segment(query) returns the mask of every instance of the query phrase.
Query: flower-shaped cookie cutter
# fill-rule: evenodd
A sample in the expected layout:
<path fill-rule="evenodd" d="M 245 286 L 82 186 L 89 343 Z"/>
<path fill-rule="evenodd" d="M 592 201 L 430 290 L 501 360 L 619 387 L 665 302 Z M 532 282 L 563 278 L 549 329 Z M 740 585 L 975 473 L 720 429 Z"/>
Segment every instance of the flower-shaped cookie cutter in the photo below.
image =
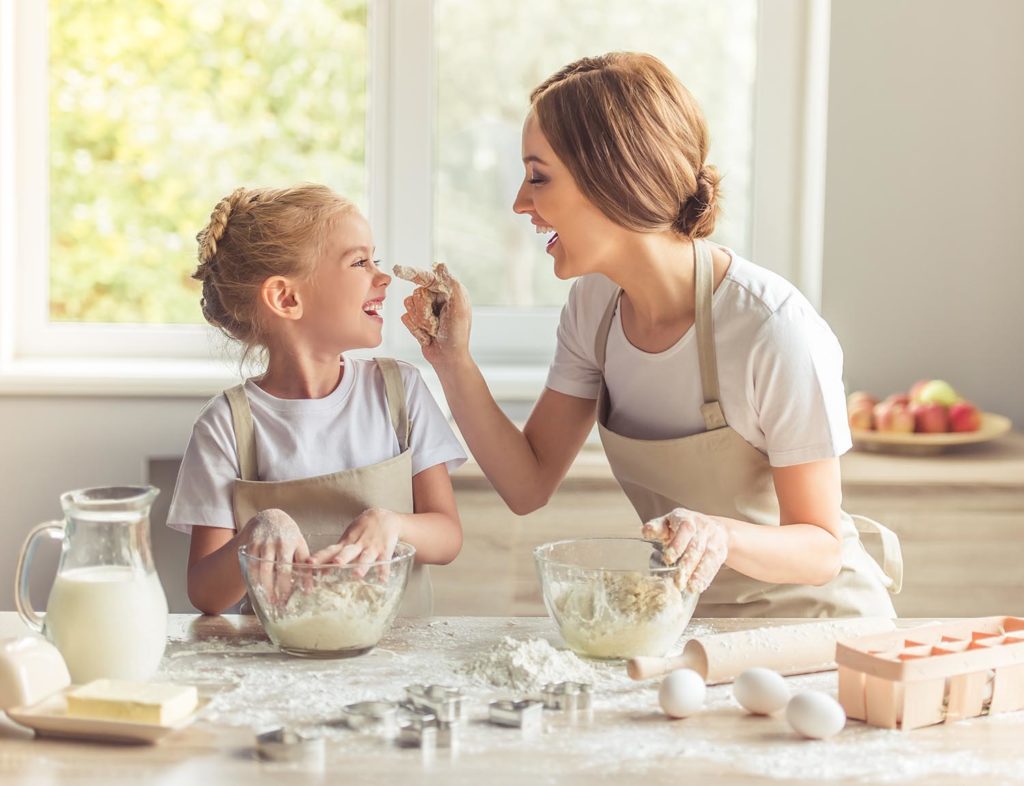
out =
<path fill-rule="evenodd" d="M 463 719 L 464 705 L 463 696 L 461 690 L 441 685 L 428 685 L 414 684 L 406 687 L 406 701 L 415 707 L 430 711 L 441 721 L 446 722 L 457 721 Z"/>

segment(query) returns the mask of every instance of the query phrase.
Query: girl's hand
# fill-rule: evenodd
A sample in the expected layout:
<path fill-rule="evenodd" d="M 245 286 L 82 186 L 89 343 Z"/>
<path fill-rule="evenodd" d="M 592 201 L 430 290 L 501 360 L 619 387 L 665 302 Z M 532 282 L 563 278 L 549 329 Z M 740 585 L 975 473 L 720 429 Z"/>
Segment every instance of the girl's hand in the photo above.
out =
<path fill-rule="evenodd" d="M 678 564 L 681 576 L 686 580 L 686 592 L 701 593 L 708 587 L 728 556 L 728 533 L 724 525 L 715 518 L 683 508 L 677 508 L 664 516 L 653 519 L 642 525 L 642 535 L 646 538 L 659 541 L 664 545 L 663 558 L 665 564 Z"/>
<path fill-rule="evenodd" d="M 438 367 L 456 363 L 468 356 L 471 324 L 471 308 L 465 287 L 451 275 L 444 263 L 435 265 L 433 272 L 420 270 L 402 269 L 403 276 L 419 286 L 404 302 L 407 312 L 401 318 L 403 323 L 419 342 L 425 359 L 433 366 Z"/>
<path fill-rule="evenodd" d="M 366 564 L 387 560 L 392 557 L 400 535 L 400 515 L 388 510 L 379 508 L 372 508 L 365 511 L 352 521 L 337 544 L 325 548 L 312 555 L 309 561 L 314 564 Z"/>
<path fill-rule="evenodd" d="M 291 571 L 286 567 L 278 568 L 275 581 L 275 562 L 305 562 L 309 557 L 308 546 L 296 522 L 285 511 L 278 509 L 266 509 L 258 513 L 247 522 L 240 534 L 241 545 L 247 544 L 249 553 L 261 560 L 258 564 L 257 579 L 267 596 L 277 601 L 286 600 L 291 592 Z"/>

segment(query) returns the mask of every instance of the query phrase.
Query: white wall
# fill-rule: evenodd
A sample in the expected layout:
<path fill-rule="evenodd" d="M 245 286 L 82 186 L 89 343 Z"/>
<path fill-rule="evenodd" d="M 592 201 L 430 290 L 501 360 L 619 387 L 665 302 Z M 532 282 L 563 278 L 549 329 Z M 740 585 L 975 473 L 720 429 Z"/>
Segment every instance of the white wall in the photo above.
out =
<path fill-rule="evenodd" d="M 187 442 L 193 422 L 205 400 L 184 398 L 156 399 L 0 396 L 0 502 L 4 514 L 0 526 L 0 610 L 14 609 L 14 577 L 18 551 L 28 530 L 37 523 L 62 517 L 58 496 L 62 491 L 91 486 L 152 483 L 163 490 L 154 507 L 153 541 L 157 567 L 173 610 L 190 611 L 184 591 L 184 573 L 188 538 L 163 526 L 178 460 Z M 43 609 L 55 567 L 56 550 L 41 545 L 37 553 L 40 558 L 32 569 L 33 601 L 38 611 Z"/>
<path fill-rule="evenodd" d="M 1009 414 L 1018 429 L 1024 428 L 1024 249 L 1021 242 L 1024 212 L 1024 3 L 1015 0 L 835 0 L 832 21 L 822 310 L 845 347 L 847 387 L 884 394 L 908 387 L 919 378 L 944 378 L 987 410 Z"/>
<path fill-rule="evenodd" d="M 833 4 L 823 297 L 823 310 L 845 346 L 848 384 L 884 392 L 904 387 L 920 377 L 945 377 L 987 408 L 1010 415 L 1024 427 L 1024 260 L 1017 237 L 1024 215 L 1024 51 L 1016 40 L 1024 27 L 1024 4 L 1015 0 L 974 0 L 970 3 L 927 0 L 838 0 Z M 154 481 L 163 487 L 155 536 L 158 564 L 173 605 L 183 609 L 184 537 L 160 527 L 171 489 L 166 458 L 180 455 L 204 398 L 113 398 L 0 396 L 0 492 L 4 513 L 0 528 L 0 609 L 13 609 L 13 577 L 17 552 L 27 530 L 37 522 L 59 516 L 58 495 L 65 490 L 92 485 Z M 35 602 L 43 605 L 53 562 L 39 561 Z"/>

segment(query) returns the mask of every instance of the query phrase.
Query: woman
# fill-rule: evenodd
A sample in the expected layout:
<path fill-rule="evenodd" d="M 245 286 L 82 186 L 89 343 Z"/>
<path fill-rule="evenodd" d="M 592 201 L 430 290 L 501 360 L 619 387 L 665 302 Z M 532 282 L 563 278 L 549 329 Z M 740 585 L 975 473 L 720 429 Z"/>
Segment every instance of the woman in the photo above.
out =
<path fill-rule="evenodd" d="M 896 615 L 887 592 L 899 590 L 901 567 L 898 543 L 890 531 L 842 512 L 839 456 L 851 446 L 841 377 L 842 353 L 835 336 L 802 295 L 784 279 L 704 240 L 714 230 L 720 176 L 707 162 L 708 132 L 696 101 L 659 59 L 643 54 L 615 53 L 573 62 L 535 88 L 523 132 L 524 181 L 513 206 L 541 231 L 554 231 L 546 246 L 559 279 L 576 278 L 561 316 L 556 354 L 544 390 L 521 432 L 502 414 L 469 353 L 470 309 L 465 290 L 440 267 L 438 271 L 452 292 L 436 326 L 431 325 L 430 291 L 421 286 L 407 301 L 403 322 L 421 342 L 425 358 L 434 366 L 461 432 L 491 482 L 512 510 L 523 515 L 546 504 L 596 421 L 613 472 L 642 519 L 644 536 L 662 539 L 666 561 L 681 561 L 691 591 L 704 592 L 696 612 L 700 616 L 808 616 Z M 887 570 L 882 571 L 861 545 L 857 528 L 870 528 L 883 535 Z"/>

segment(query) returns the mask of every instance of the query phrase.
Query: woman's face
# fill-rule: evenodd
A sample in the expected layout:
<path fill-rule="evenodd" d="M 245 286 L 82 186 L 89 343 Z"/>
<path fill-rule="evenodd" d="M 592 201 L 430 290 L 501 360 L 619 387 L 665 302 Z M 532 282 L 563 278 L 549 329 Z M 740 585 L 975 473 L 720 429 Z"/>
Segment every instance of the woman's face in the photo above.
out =
<path fill-rule="evenodd" d="M 531 111 L 524 124 L 522 139 L 522 154 L 525 170 L 524 179 L 513 205 L 514 212 L 530 216 L 538 232 L 550 233 L 546 250 L 554 259 L 554 272 L 559 279 L 566 279 L 601 270 L 610 253 L 609 242 L 621 230 L 582 194 L 570 172 L 557 157 L 541 130 L 535 114 Z"/>

